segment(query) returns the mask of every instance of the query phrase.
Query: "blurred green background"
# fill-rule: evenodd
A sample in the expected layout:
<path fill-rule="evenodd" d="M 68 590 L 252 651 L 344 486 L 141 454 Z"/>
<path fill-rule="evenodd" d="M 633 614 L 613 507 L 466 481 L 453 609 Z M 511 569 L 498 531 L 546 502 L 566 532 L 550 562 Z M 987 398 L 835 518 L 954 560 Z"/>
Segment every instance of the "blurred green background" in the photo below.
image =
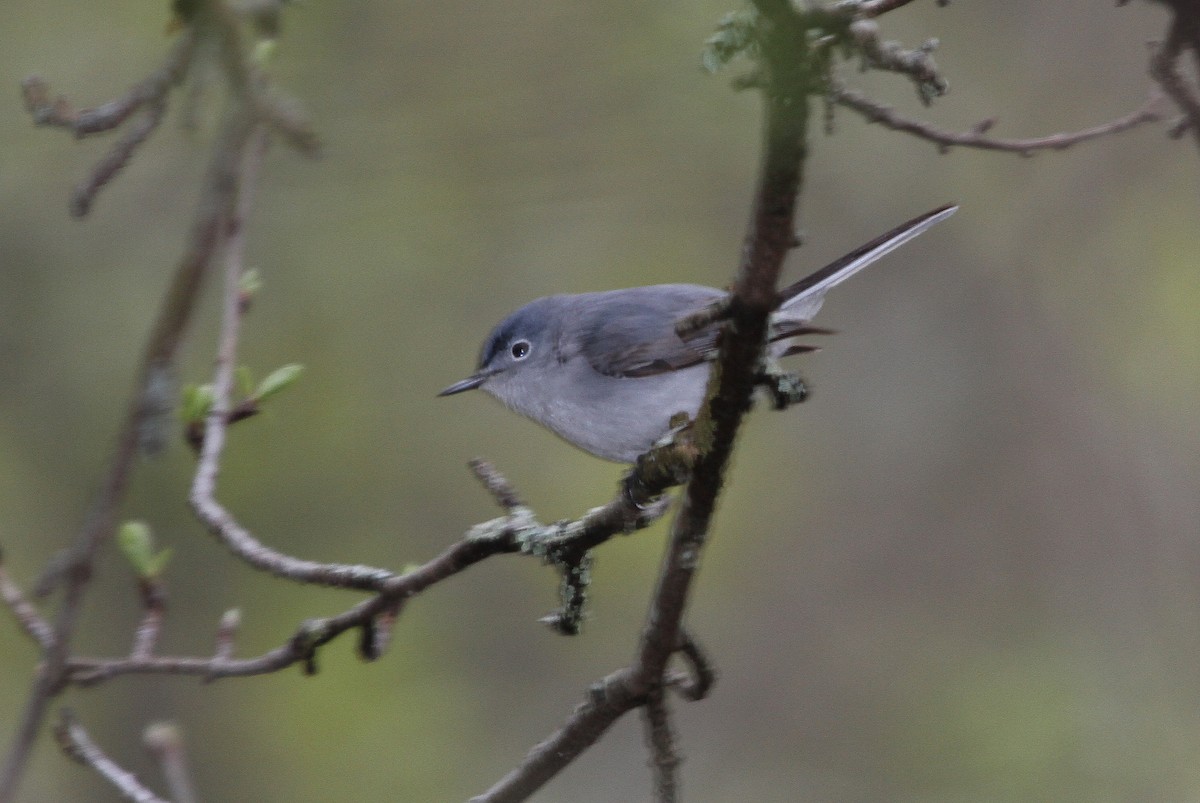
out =
<path fill-rule="evenodd" d="M 747 424 L 688 619 L 721 671 L 711 700 L 675 705 L 688 801 L 856 801 L 1193 800 L 1200 797 L 1200 212 L 1200 159 L 1190 140 L 1168 141 L 1161 126 L 1035 158 L 935 148 L 838 112 L 833 137 L 814 133 L 801 209 L 808 242 L 790 261 L 790 278 L 937 204 L 958 200 L 961 213 L 834 294 L 819 321 L 841 333 L 797 365 L 817 391 L 809 403 L 783 415 L 760 409 Z M 480 394 L 439 400 L 433 394 L 469 370 L 491 323 L 533 296 L 668 281 L 726 284 L 737 261 L 758 154 L 759 99 L 699 70 L 700 45 L 729 6 L 721 3 L 308 3 L 288 13 L 275 76 L 309 108 L 327 148 L 315 163 L 277 146 L 269 155 L 250 231 L 250 257 L 267 286 L 246 327 L 241 357 L 260 375 L 287 361 L 307 364 L 307 375 L 262 417 L 234 429 L 220 495 L 265 542 L 302 557 L 398 567 L 429 558 L 496 509 L 463 466 L 475 454 L 490 457 L 547 520 L 576 515 L 610 497 L 621 468 L 579 453 Z M 142 727 L 165 717 L 184 728 L 196 781 L 204 800 L 461 800 L 488 787 L 569 714 L 589 683 L 630 659 L 663 545 L 662 525 L 599 551 L 591 618 L 582 637 L 559 638 L 535 622 L 555 604 L 556 576 L 529 559 L 492 559 L 411 602 L 384 661 L 360 664 L 346 638 L 324 649 L 317 678 L 295 672 L 205 686 L 193 679 L 127 678 L 66 696 L 106 751 L 160 790 L 160 778 L 139 744 Z M 25 584 L 77 530 L 103 469 L 145 333 L 187 230 L 213 125 L 187 135 L 173 115 L 82 223 L 67 218 L 67 195 L 108 145 L 34 128 L 19 105 L 17 82 L 35 70 L 82 107 L 109 99 L 154 68 L 167 46 L 165 3 L 62 4 L 7 0 L 0 36 L 0 318 L 0 539 L 10 571 Z M 956 129 L 998 115 L 997 135 L 1035 135 L 1093 125 L 1140 105 L 1147 91 L 1145 40 L 1161 36 L 1166 16 L 1157 6 L 1072 2 L 917 3 L 884 19 L 884 31 L 913 45 L 932 35 L 953 91 L 927 112 L 900 79 L 844 73 L 882 99 Z M 191 518 L 184 499 L 194 461 L 180 443 L 138 469 L 124 515 L 147 520 L 174 551 L 164 652 L 206 654 L 222 610 L 243 609 L 240 656 L 275 647 L 304 618 L 337 612 L 358 598 L 270 580 L 231 560 Z M 538 796 L 547 802 L 647 799 L 650 787 L 639 719 L 631 715 Z M 93 655 L 126 652 L 139 609 L 124 563 L 109 551 L 91 591 L 78 646 Z M 44 737 L 22 791 L 26 801 L 117 799 L 92 773 L 65 760 Z M 33 647 L 0 621 L 0 736 L 6 748 L 37 658 Z M 190 382 L 208 376 L 215 342 L 216 285 L 211 285 L 180 368 Z"/>

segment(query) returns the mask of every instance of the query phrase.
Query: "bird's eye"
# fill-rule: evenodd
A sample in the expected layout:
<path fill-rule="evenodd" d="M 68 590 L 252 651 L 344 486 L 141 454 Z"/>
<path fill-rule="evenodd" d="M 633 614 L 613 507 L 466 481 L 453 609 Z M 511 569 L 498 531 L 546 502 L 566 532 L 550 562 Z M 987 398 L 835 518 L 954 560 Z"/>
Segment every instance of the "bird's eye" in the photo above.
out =
<path fill-rule="evenodd" d="M 513 358 L 517 360 L 523 360 L 528 356 L 530 349 L 530 343 L 525 340 L 517 340 L 511 346 L 511 353 Z"/>

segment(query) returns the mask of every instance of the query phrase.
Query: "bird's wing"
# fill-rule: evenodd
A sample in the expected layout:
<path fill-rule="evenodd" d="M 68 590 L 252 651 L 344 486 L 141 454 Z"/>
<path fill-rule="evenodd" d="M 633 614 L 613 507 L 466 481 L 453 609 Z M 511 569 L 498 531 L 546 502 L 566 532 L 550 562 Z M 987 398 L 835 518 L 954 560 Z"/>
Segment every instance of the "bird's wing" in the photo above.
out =
<path fill-rule="evenodd" d="M 644 377 L 682 369 L 700 363 L 710 356 L 711 349 L 706 342 L 684 341 L 675 332 L 675 322 L 701 309 L 726 295 L 720 290 L 696 285 L 659 285 L 576 296 L 576 327 L 570 327 L 582 334 L 573 348 L 599 373 L 615 377 Z"/>

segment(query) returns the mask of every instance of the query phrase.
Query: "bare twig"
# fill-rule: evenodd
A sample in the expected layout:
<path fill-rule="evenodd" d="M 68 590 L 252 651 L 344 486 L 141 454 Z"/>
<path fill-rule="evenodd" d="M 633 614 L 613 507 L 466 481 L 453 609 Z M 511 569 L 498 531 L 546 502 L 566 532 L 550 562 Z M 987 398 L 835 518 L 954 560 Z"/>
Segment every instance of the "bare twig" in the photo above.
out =
<path fill-rule="evenodd" d="M 102 751 L 92 740 L 84 728 L 80 725 L 71 711 L 64 708 L 54 732 L 61 748 L 69 757 L 94 770 L 112 784 L 123 797 L 138 803 L 168 803 L 144 786 L 134 774 L 122 768 Z"/>
<path fill-rule="evenodd" d="M 21 83 L 26 106 L 36 124 L 67 128 L 80 138 L 96 133 L 109 131 L 119 126 L 137 111 L 145 106 L 163 102 L 170 89 L 182 80 L 191 65 L 197 37 L 195 28 L 185 28 L 179 35 L 160 67 L 145 79 L 132 87 L 121 97 L 95 108 L 77 111 L 62 97 L 51 99 L 48 84 L 38 76 L 30 76 Z"/>
<path fill-rule="evenodd" d="M 144 610 L 143 617 L 135 632 L 134 644 L 131 653 L 131 658 L 138 659 L 149 657 L 153 652 L 159 636 L 166 609 L 166 590 L 158 578 L 144 578 L 139 581 L 139 590 Z"/>
<path fill-rule="evenodd" d="M 159 763 L 174 803 L 196 803 L 197 797 L 188 769 L 183 739 L 178 727 L 174 723 L 162 722 L 150 725 L 143 731 L 143 743 Z"/>
<path fill-rule="evenodd" d="M 128 129 L 125 134 L 110 151 L 93 169 L 89 176 L 73 192 L 69 206 L 72 215 L 81 218 L 87 215 L 98 192 L 102 188 L 124 168 L 139 147 L 159 125 L 166 110 L 166 103 L 159 98 L 147 103 L 145 112 L 137 123 Z"/>
<path fill-rule="evenodd" d="M 241 624 L 241 615 L 239 609 L 230 609 L 225 612 L 220 619 L 216 633 L 214 655 L 214 659 L 220 661 L 227 661 L 232 658 L 236 636 Z"/>
<path fill-rule="evenodd" d="M 216 498 L 217 479 L 228 426 L 231 421 L 231 401 L 240 325 L 244 309 L 240 285 L 244 269 L 243 257 L 245 228 L 252 203 L 255 181 L 267 143 L 265 128 L 259 126 L 252 136 L 242 167 L 243 178 L 234 214 L 228 224 L 228 236 L 225 248 L 225 272 L 223 313 L 215 373 L 212 385 L 213 402 L 205 427 L 189 500 L 198 518 L 232 552 L 252 567 L 300 582 L 370 591 L 379 590 L 386 581 L 394 577 L 390 571 L 370 567 L 323 563 L 297 558 L 270 548 L 254 537 Z"/>
<path fill-rule="evenodd" d="M 428 562 L 399 575 L 368 567 L 348 567 L 363 570 L 356 578 L 370 587 L 376 594 L 335 616 L 305 622 L 283 645 L 252 659 L 231 659 L 234 625 L 228 625 L 230 614 L 226 614 L 219 629 L 216 654 L 209 657 L 171 656 L 135 658 L 74 658 L 69 665 L 69 681 L 88 686 L 124 674 L 170 674 L 199 676 L 209 679 L 269 673 L 312 658 L 315 650 L 348 630 L 364 627 L 379 617 L 394 617 L 407 599 L 493 555 L 520 552 L 545 557 L 549 550 L 598 545 L 613 535 L 647 526 L 666 510 L 662 504 L 639 510 L 622 491 L 609 503 L 575 520 L 543 525 L 529 519 L 506 516 L 472 527 L 465 537 Z"/>
<path fill-rule="evenodd" d="M 143 111 L 142 117 L 112 148 L 74 192 L 70 204 L 71 215 L 82 218 L 89 212 L 97 194 L 128 162 L 138 148 L 158 126 L 166 109 L 166 95 L 183 79 L 192 63 L 197 36 L 195 29 L 189 28 L 181 32 L 162 65 L 148 77 L 134 86 L 119 98 L 96 108 L 76 112 L 63 97 L 51 99 L 48 85 L 39 76 L 30 76 L 21 83 L 26 106 L 36 124 L 69 128 L 78 138 L 112 130 L 123 124 L 136 112 Z"/>
<path fill-rule="evenodd" d="M 681 639 L 677 654 L 683 658 L 689 669 L 689 673 L 676 673 L 668 675 L 664 680 L 664 684 L 673 687 L 688 701 L 698 701 L 706 698 L 716 680 L 716 674 L 709 659 L 700 646 L 687 631 L 681 631 Z"/>
<path fill-rule="evenodd" d="M 489 462 L 481 458 L 474 458 L 469 463 L 470 469 L 501 506 L 510 512 L 517 508 L 525 507 L 516 491 L 503 475 Z"/>
<path fill-rule="evenodd" d="M 850 23 L 849 30 L 864 60 L 863 69 L 873 68 L 892 72 L 909 77 L 916 87 L 919 98 L 927 106 L 934 98 L 945 94 L 948 89 L 948 83 L 940 74 L 932 55 L 937 44 L 936 40 L 930 40 L 920 47 L 913 49 L 904 48 L 897 42 L 882 39 L 879 24 L 872 19 L 860 18 Z"/>
<path fill-rule="evenodd" d="M 862 115 L 870 122 L 880 124 L 887 128 L 908 133 L 936 144 L 944 151 L 956 146 L 1011 152 L 1028 156 L 1039 150 L 1060 150 L 1093 139 L 1120 133 L 1145 123 L 1160 120 L 1159 98 L 1153 97 L 1133 112 L 1100 125 L 1074 132 L 1055 134 L 1043 137 L 1011 139 L 992 137 L 985 135 L 995 121 L 987 121 L 966 132 L 947 131 L 931 124 L 906 117 L 891 107 L 873 100 L 856 90 L 834 85 L 829 93 L 833 101 Z"/>
<path fill-rule="evenodd" d="M 44 650 L 48 650 L 54 642 L 54 630 L 49 623 L 40 613 L 33 604 L 28 601 L 21 590 L 8 575 L 0 557 L 0 599 L 10 611 L 24 632 Z"/>

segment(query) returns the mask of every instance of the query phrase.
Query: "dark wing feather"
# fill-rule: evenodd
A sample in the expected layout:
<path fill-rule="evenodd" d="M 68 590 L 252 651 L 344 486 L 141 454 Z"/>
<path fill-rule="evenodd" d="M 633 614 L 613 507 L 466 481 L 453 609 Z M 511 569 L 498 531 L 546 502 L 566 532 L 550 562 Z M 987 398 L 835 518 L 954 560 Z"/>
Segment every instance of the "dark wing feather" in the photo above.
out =
<path fill-rule="evenodd" d="M 598 373 L 615 377 L 645 377 L 689 367 L 708 359 L 711 350 L 702 343 L 681 340 L 674 330 L 676 321 L 701 309 L 724 295 L 723 291 L 696 285 L 659 285 L 575 296 L 578 330 L 582 334 L 576 348 Z"/>

